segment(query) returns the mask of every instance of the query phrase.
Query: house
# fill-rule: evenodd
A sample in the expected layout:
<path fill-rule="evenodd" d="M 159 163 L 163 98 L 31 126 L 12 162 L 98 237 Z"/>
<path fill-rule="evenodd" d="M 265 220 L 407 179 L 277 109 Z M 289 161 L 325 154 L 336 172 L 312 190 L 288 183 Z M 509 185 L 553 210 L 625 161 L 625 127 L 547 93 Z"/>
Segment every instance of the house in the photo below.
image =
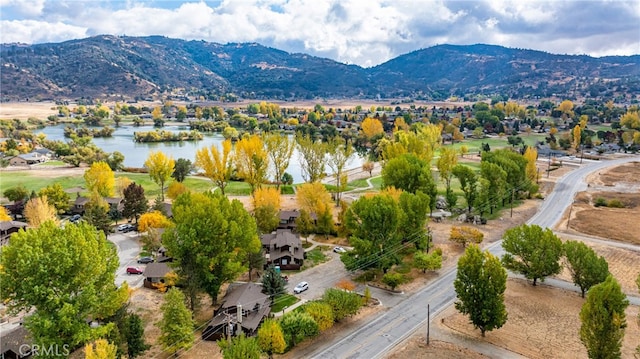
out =
<path fill-rule="evenodd" d="M 114 197 L 106 197 L 102 199 L 109 205 L 109 211 L 115 211 L 122 212 L 124 206 L 124 202 L 122 198 Z M 86 205 L 91 199 L 87 197 L 78 196 L 75 200 L 73 206 L 71 210 L 74 214 L 84 214 Z"/>
<path fill-rule="evenodd" d="M 165 263 L 149 263 L 146 267 L 143 274 L 144 280 L 143 284 L 145 288 L 156 289 L 159 283 L 165 283 L 165 277 L 173 270 Z"/>
<path fill-rule="evenodd" d="M 279 219 L 280 219 L 277 229 L 287 229 L 295 231 L 296 225 L 296 220 L 300 215 L 300 211 L 296 210 L 285 210 L 279 212 Z M 310 214 L 311 219 L 315 222 L 317 219 L 315 212 Z"/>
<path fill-rule="evenodd" d="M 300 269 L 303 264 L 304 258 L 304 250 L 299 235 L 294 233 L 290 230 L 286 229 L 279 229 L 274 232 L 262 235 L 261 240 L 265 255 L 265 267 L 269 265 L 279 266 L 281 269 L 294 270 Z"/>
<path fill-rule="evenodd" d="M 24 326 L 21 325 L 14 329 L 9 331 L 3 331 L 0 340 L 1 351 L 0 354 L 0 358 L 5 359 L 10 359 L 27 358 L 31 357 L 32 342 L 30 338 L 30 334 Z"/>
<path fill-rule="evenodd" d="M 32 152 L 20 155 L 9 158 L 9 165 L 14 166 L 26 166 L 46 162 L 48 158 L 47 157 L 36 152 Z"/>
<path fill-rule="evenodd" d="M 47 148 L 38 148 L 32 151 L 35 153 L 36 153 L 41 156 L 45 157 L 46 159 L 50 159 L 54 157 L 56 153 Z"/>
<path fill-rule="evenodd" d="M 265 318 L 269 316 L 271 302 L 268 295 L 262 293 L 262 286 L 254 283 L 235 283 L 230 285 L 220 307 L 215 311 L 212 319 L 204 330 L 202 335 L 202 339 L 207 340 L 216 340 L 226 336 L 231 326 L 231 335 L 236 335 L 240 334 L 240 330 L 248 336 L 252 336 L 256 334 L 258 328 Z"/>
<path fill-rule="evenodd" d="M 27 223 L 22 222 L 18 221 L 0 221 L 0 246 L 8 244 L 10 236 L 14 233 L 19 231 L 20 229 L 27 228 Z"/>

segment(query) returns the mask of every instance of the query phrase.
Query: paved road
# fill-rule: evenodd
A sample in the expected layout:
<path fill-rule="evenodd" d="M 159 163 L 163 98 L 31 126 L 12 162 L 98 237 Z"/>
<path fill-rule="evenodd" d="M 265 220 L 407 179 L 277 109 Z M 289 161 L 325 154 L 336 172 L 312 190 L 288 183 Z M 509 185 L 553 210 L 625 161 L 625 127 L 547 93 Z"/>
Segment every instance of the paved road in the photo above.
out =
<path fill-rule="evenodd" d="M 131 288 L 142 287 L 143 275 L 130 275 L 126 273 L 126 267 L 138 267 L 143 270 L 144 270 L 145 265 L 136 263 L 141 249 L 138 240 L 138 232 L 130 232 L 128 233 L 116 233 L 108 235 L 108 240 L 116 245 L 119 259 L 119 267 L 116 272 L 115 284 L 119 286 L 126 280 Z"/>
<path fill-rule="evenodd" d="M 454 302 L 456 296 L 453 286 L 456 273 L 455 268 L 441 274 L 443 275 L 428 286 L 416 293 L 354 332 L 311 353 L 310 357 L 319 358 L 381 358 L 396 345 L 409 336 L 427 320 L 426 306 L 430 305 L 432 317 L 436 315 Z M 557 181 L 554 191 L 547 197 L 536 215 L 530 219 L 527 223 L 552 228 L 561 217 L 565 209 L 573 200 L 574 196 L 577 191 L 586 187 L 582 180 L 589 173 L 606 167 L 640 159 L 637 155 L 617 160 L 589 163 L 578 169 L 569 173 Z M 496 256 L 502 253 L 501 241 L 497 241 L 487 248 Z"/>

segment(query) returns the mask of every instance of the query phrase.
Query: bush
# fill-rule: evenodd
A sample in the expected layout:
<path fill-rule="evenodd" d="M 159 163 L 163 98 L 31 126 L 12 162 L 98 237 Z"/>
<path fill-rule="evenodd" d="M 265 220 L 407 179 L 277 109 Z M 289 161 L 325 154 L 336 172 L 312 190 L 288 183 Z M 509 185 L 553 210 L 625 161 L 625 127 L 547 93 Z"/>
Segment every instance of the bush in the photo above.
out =
<path fill-rule="evenodd" d="M 395 288 L 404 282 L 404 276 L 400 273 L 395 273 L 389 272 L 384 275 L 382 279 L 383 283 L 391 288 L 391 290 L 395 290 Z"/>
<path fill-rule="evenodd" d="M 623 208 L 625 207 L 623 203 L 619 200 L 617 199 L 613 199 L 608 202 L 607 207 L 616 208 Z"/>
<path fill-rule="evenodd" d="M 600 197 L 597 197 L 594 203 L 595 208 L 596 207 L 607 206 L 607 202 L 604 198 Z"/>
<path fill-rule="evenodd" d="M 357 313 L 362 305 L 362 300 L 359 294 L 355 293 L 346 292 L 342 290 L 330 288 L 326 290 L 323 296 L 322 301 L 328 304 L 333 309 L 334 319 L 336 322 Z"/>

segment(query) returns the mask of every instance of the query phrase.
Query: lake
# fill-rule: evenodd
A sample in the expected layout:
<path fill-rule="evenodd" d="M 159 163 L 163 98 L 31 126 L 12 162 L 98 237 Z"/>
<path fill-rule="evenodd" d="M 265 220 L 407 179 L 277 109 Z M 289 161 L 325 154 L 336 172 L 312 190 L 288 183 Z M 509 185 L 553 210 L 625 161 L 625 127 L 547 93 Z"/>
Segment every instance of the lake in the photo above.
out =
<path fill-rule="evenodd" d="M 221 149 L 221 144 L 224 138 L 220 133 L 203 133 L 204 139 L 197 141 L 142 143 L 137 143 L 133 141 L 134 132 L 145 132 L 155 130 L 154 126 L 121 126 L 116 128 L 111 138 L 94 138 L 93 142 L 106 152 L 120 151 L 125 157 L 124 167 L 142 167 L 147 158 L 150 151 L 161 151 L 175 159 L 184 158 L 195 162 L 195 154 L 197 150 L 214 145 Z M 46 134 L 47 139 L 68 141 L 69 139 L 64 137 L 64 124 L 53 126 L 48 126 L 34 132 Z M 295 149 L 287 171 L 292 175 L 295 183 L 304 183 L 301 173 L 300 164 L 300 153 Z M 355 153 L 347 164 L 345 169 L 359 168 L 365 160 Z M 190 130 L 188 126 L 166 126 L 161 129 L 174 132 Z M 273 173 L 269 174 L 269 180 L 273 180 Z M 324 171 L 331 171 L 328 167 Z"/>

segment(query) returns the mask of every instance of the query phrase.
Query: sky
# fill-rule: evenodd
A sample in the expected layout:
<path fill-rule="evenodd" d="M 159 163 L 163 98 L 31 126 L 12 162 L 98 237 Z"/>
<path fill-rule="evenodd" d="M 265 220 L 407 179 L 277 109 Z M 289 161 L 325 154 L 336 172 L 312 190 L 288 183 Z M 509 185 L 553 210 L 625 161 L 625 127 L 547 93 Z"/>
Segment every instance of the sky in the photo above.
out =
<path fill-rule="evenodd" d="M 160 35 L 189 40 L 202 40 L 220 43 L 255 42 L 292 53 L 303 53 L 367 67 L 375 66 L 400 55 L 440 44 L 464 45 L 481 43 L 538 50 L 559 54 L 584 54 L 597 57 L 603 56 L 640 54 L 640 0 L 634 0 L 477 0 L 473 1 L 417 0 L 228 0 L 206 1 L 140 0 L 0 0 L 0 43 L 18 42 L 31 44 L 63 41 L 104 34 L 134 36 Z"/>

